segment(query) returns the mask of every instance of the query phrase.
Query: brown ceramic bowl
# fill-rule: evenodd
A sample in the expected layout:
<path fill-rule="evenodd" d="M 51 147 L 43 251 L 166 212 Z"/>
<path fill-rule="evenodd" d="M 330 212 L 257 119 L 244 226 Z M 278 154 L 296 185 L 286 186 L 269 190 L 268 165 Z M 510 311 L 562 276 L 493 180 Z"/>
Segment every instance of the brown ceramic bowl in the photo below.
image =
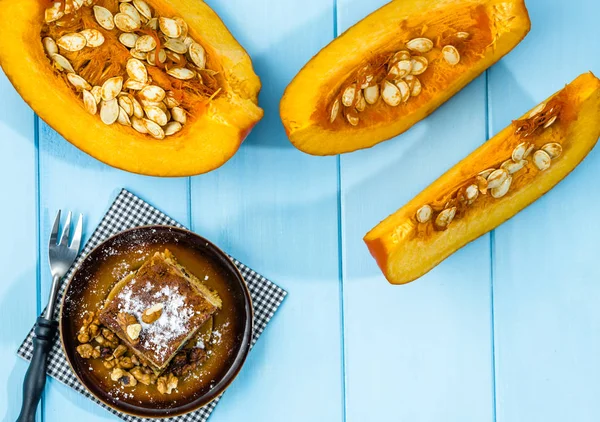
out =
<path fill-rule="evenodd" d="M 158 418 L 175 416 L 194 411 L 208 404 L 222 393 L 238 374 L 248 354 L 252 335 L 253 313 L 251 298 L 243 277 L 227 255 L 210 242 L 194 233 L 186 230 L 167 226 L 146 226 L 125 231 L 108 239 L 94 249 L 84 260 L 68 282 L 62 303 L 60 317 L 60 333 L 62 345 L 70 366 L 85 388 L 99 400 L 115 410 L 140 417 Z M 183 380 L 172 395 L 161 395 L 154 386 L 139 385 L 126 390 L 110 380 L 110 370 L 105 368 L 101 360 L 83 360 L 76 351 L 78 344 L 77 335 L 86 311 L 95 310 L 104 300 L 112 285 L 130 271 L 137 269 L 150 255 L 166 248 L 170 249 L 180 263 L 219 294 L 223 302 L 223 307 L 214 318 L 214 329 L 211 339 L 211 352 L 208 359 L 194 376 Z"/>

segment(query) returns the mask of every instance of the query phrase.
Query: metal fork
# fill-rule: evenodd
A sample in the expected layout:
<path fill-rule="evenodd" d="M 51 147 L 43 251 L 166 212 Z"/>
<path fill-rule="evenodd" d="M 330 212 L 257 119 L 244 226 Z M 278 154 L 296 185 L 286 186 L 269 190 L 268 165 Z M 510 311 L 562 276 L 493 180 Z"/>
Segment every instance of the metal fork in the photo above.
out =
<path fill-rule="evenodd" d="M 35 335 L 33 339 L 33 355 L 24 380 L 23 389 L 23 403 L 17 422 L 34 422 L 37 407 L 46 383 L 47 358 L 52 347 L 53 341 L 58 329 L 58 322 L 53 319 L 56 304 L 56 300 L 62 279 L 72 265 L 79 252 L 81 242 L 83 222 L 83 215 L 80 214 L 73 236 L 70 240 L 72 214 L 69 212 L 63 227 L 63 231 L 59 242 L 58 238 L 61 216 L 60 209 L 56 215 L 49 242 L 49 261 L 52 277 L 52 284 L 47 306 L 42 316 L 38 317 L 34 331 Z"/>

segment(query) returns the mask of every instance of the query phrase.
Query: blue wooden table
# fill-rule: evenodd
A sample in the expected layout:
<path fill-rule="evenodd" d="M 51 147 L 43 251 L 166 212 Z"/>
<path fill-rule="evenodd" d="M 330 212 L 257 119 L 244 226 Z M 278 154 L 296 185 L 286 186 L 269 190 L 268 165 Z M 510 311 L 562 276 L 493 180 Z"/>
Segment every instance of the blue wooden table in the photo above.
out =
<path fill-rule="evenodd" d="M 527 0 L 533 30 L 513 52 L 409 132 L 375 148 L 338 157 L 314 158 L 295 150 L 287 140 L 278 116 L 278 102 L 286 85 L 307 60 L 341 31 L 383 4 L 385 0 L 208 0 L 250 54 L 264 86 L 259 101 L 267 114 L 232 160 L 216 172 L 192 178 L 160 179 L 134 175 L 110 168 L 74 148 L 34 115 L 2 74 L 0 81 L 0 220 L 2 224 L 0 302 L 0 418 L 12 422 L 18 413 L 26 364 L 14 353 L 45 302 L 50 282 L 45 249 L 51 219 L 58 207 L 86 214 L 88 237 L 118 190 L 125 186 L 290 291 L 288 298 L 261 338 L 242 371 L 213 414 L 211 421 L 349 421 L 477 421 L 600 421 L 600 275 L 597 212 L 600 201 L 600 148 L 596 148 L 587 159 L 550 193 L 504 225 L 461 250 L 419 281 L 405 286 L 388 286 L 361 240 L 366 231 L 417 194 L 442 173 L 522 113 L 588 69 L 600 74 L 600 3 L 594 0 Z M 48 381 L 40 417 L 44 422 L 117 420 L 112 415 L 56 381 Z"/>

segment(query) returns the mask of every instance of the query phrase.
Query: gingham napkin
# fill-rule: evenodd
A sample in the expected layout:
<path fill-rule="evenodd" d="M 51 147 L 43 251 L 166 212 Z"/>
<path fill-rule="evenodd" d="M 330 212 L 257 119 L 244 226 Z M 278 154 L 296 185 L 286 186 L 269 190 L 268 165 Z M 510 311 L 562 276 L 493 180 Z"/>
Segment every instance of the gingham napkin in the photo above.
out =
<path fill-rule="evenodd" d="M 76 261 L 67 274 L 61 287 L 58 300 L 62 299 L 66 285 L 66 281 L 70 278 L 75 268 L 93 248 L 107 238 L 124 230 L 139 226 L 156 224 L 183 227 L 183 226 L 130 192 L 123 189 L 117 197 L 86 244 Z M 253 301 L 254 311 L 254 327 L 251 346 L 253 346 L 274 314 L 288 293 L 281 288 L 238 261 L 232 258 L 247 283 Z M 88 393 L 78 380 L 69 367 L 57 336 L 50 353 L 47 374 L 77 391 L 124 420 L 132 422 L 149 422 L 155 419 L 140 418 L 121 413 L 110 408 Z M 206 422 L 222 395 L 209 404 L 195 412 L 186 415 L 170 418 L 172 422 Z M 33 327 L 18 350 L 17 354 L 27 360 L 31 359 L 33 351 L 32 339 L 33 333 Z"/>

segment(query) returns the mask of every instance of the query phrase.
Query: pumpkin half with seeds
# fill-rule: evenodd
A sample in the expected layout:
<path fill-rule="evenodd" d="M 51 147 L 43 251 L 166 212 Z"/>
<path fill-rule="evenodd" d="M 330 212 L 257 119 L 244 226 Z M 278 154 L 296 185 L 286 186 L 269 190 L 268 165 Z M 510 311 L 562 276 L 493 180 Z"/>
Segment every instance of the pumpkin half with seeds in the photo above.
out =
<path fill-rule="evenodd" d="M 493 229 L 519 212 L 551 189 L 574 169 L 594 147 L 600 135 L 600 81 L 591 72 L 580 76 L 560 91 L 503 130 L 451 169 L 402 208 L 379 224 L 366 235 L 364 240 L 388 280 L 395 284 L 407 283 L 423 275 L 464 245 Z"/>
<path fill-rule="evenodd" d="M 389 3 L 352 27 L 322 50 L 303 68 L 286 89 L 280 108 L 282 122 L 291 141 L 299 150 L 316 155 L 328 155 L 348 152 L 369 147 L 400 134 L 425 117 L 517 45 L 530 30 L 530 22 L 523 0 L 402 0 Z"/>
<path fill-rule="evenodd" d="M 40 117 L 74 145 L 107 164 L 136 173 L 160 176 L 182 176 L 203 173 L 221 166 L 237 151 L 241 143 L 263 114 L 257 103 L 260 82 L 253 70 L 250 58 L 214 12 L 202 1 L 176 0 L 3 0 L 0 9 L 0 19 L 11 24 L 0 27 L 0 64 L 15 88 Z"/>

